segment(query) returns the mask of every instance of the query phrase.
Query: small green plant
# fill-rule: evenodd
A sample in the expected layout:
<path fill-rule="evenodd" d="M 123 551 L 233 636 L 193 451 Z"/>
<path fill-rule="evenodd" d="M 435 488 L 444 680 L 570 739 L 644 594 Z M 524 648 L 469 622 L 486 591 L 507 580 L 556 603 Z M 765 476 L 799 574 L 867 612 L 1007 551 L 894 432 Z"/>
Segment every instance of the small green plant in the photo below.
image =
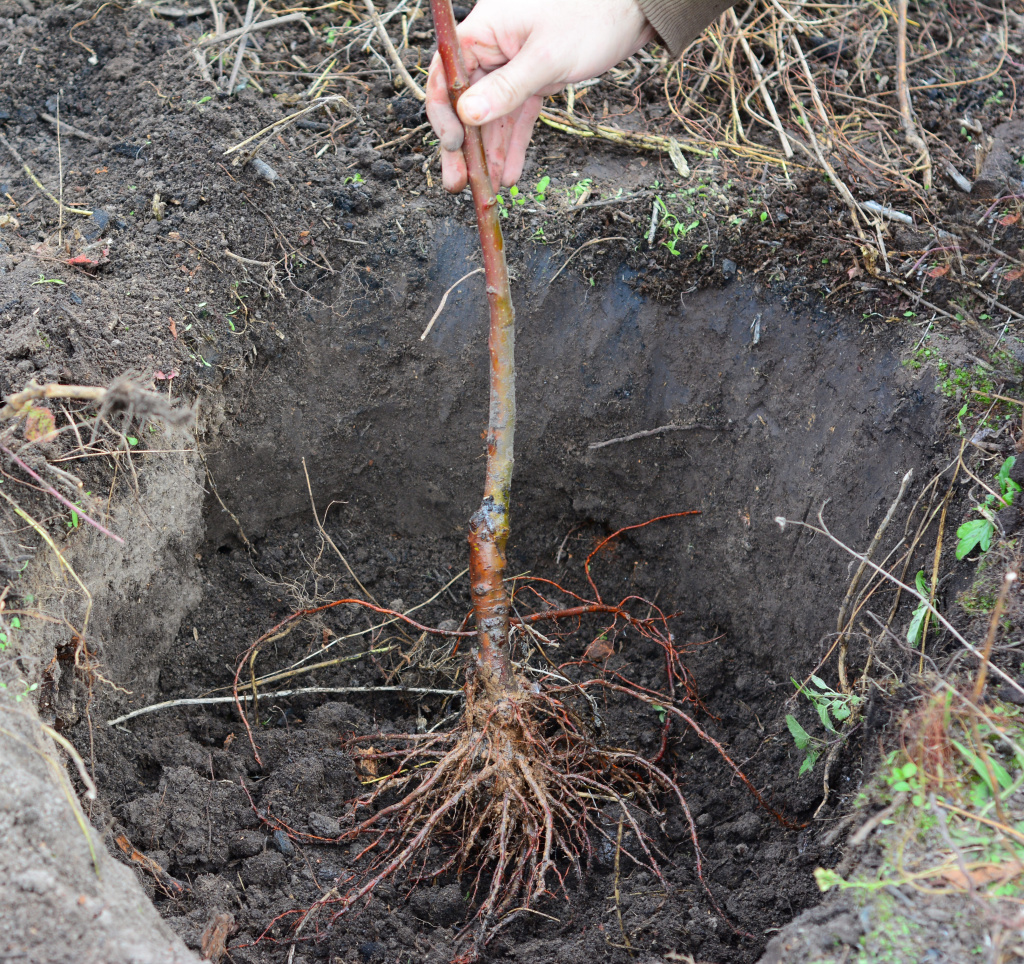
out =
<path fill-rule="evenodd" d="M 913 613 L 907 634 L 907 639 L 911 646 L 915 646 L 921 638 L 922 632 L 928 618 L 929 610 L 928 604 L 922 601 Z M 929 594 L 924 571 L 920 570 L 917 574 L 915 582 L 918 593 L 927 598 Z M 939 623 L 933 613 L 931 617 L 933 625 Z"/>
<path fill-rule="evenodd" d="M 1010 506 L 1015 495 L 1021 491 L 1021 486 L 1008 477 L 1016 461 L 1016 456 L 1010 456 L 1003 462 L 996 477 L 998 496 L 991 492 L 987 494 L 983 503 L 974 507 L 974 511 L 979 512 L 983 518 L 970 520 L 962 524 L 957 531 L 956 559 L 961 560 L 977 547 L 983 552 L 987 552 L 991 546 L 992 537 L 996 529 L 995 512 Z"/>
<path fill-rule="evenodd" d="M 66 284 L 65 281 L 55 278 L 46 278 L 44 274 L 41 272 L 38 279 L 30 284 L 35 285 L 50 284 L 62 286 Z"/>
<path fill-rule="evenodd" d="M 802 692 L 814 706 L 824 727 L 829 733 L 837 734 L 836 723 L 842 723 L 850 718 L 854 709 L 863 702 L 863 697 L 852 694 L 842 694 L 832 689 L 819 677 L 811 675 L 809 686 L 803 687 L 794 679 L 790 678 L 798 693 Z M 798 749 L 807 752 L 798 775 L 811 771 L 828 744 L 824 741 L 810 735 L 793 715 L 787 714 L 786 723 Z"/>
<path fill-rule="evenodd" d="M 963 422 L 964 417 L 968 412 L 969 406 L 968 402 L 964 404 L 956 416 L 957 420 L 959 434 L 962 436 L 965 434 L 965 428 Z"/>
<path fill-rule="evenodd" d="M 981 808 L 998 795 L 1001 797 L 1014 787 L 1014 779 L 1002 764 L 991 753 L 986 760 L 958 740 L 952 739 L 951 744 L 980 779 L 980 781 L 972 781 L 968 791 L 972 804 L 976 807 Z"/>
<path fill-rule="evenodd" d="M 972 368 L 955 368 L 943 359 L 939 359 L 936 366 L 941 377 L 936 386 L 936 390 L 945 397 L 954 398 L 959 402 L 964 397 L 969 396 L 975 388 L 982 396 L 989 395 L 995 391 L 995 385 L 984 370 L 979 365 Z"/>
<path fill-rule="evenodd" d="M 566 190 L 567 199 L 573 204 L 578 203 L 584 194 L 588 191 L 592 184 L 592 178 L 586 178 L 578 181 L 570 188 Z"/>
<path fill-rule="evenodd" d="M 20 618 L 15 616 L 9 620 L 10 631 L 0 630 L 0 651 L 6 650 L 12 638 L 13 631 L 21 628 Z"/>
<path fill-rule="evenodd" d="M 832 733 L 838 733 L 831 719 L 838 723 L 845 722 L 852 714 L 853 710 L 863 702 L 863 697 L 836 692 L 817 676 L 812 675 L 810 679 L 812 687 L 802 688 L 796 680 L 791 679 L 798 691 L 802 691 L 814 706 L 825 729 Z"/>
<path fill-rule="evenodd" d="M 798 749 L 807 753 L 801 765 L 799 775 L 803 774 L 812 770 L 818 759 L 825 750 L 827 746 L 825 742 L 810 735 L 793 715 L 787 714 L 785 718 L 789 730 Z"/>
<path fill-rule="evenodd" d="M 545 202 L 547 190 L 551 182 L 551 178 L 547 175 L 543 175 L 538 181 L 534 191 L 534 198 L 536 202 L 542 204 Z"/>
<path fill-rule="evenodd" d="M 30 694 L 39 688 L 39 683 L 34 683 L 30 684 L 25 680 L 18 680 L 23 688 L 21 692 L 15 694 L 14 699 L 16 703 L 20 703 Z M 0 680 L 0 691 L 7 691 L 9 688 L 9 684 Z"/>
<path fill-rule="evenodd" d="M 667 711 L 665 707 L 655 703 L 651 703 L 651 708 L 656 714 L 658 716 L 660 723 L 664 724 L 667 716 Z"/>
<path fill-rule="evenodd" d="M 918 777 L 918 767 L 912 760 L 897 766 L 896 761 L 899 751 L 894 750 L 887 756 L 885 765 L 890 769 L 882 775 L 889 789 L 895 794 L 903 792 L 912 794 L 911 801 L 914 807 L 922 807 L 925 801 L 923 785 Z"/>
<path fill-rule="evenodd" d="M 343 185 L 346 185 L 350 183 L 361 184 L 365 181 L 364 177 L 357 171 L 354 175 L 348 176 L 343 179 Z"/>
<path fill-rule="evenodd" d="M 667 240 L 660 242 L 661 246 L 666 247 L 673 256 L 678 256 L 682 253 L 677 244 L 700 225 L 700 220 L 696 219 L 687 224 L 682 223 L 675 214 L 670 211 L 663 199 L 659 196 L 656 200 L 656 204 L 662 215 L 660 225 L 669 229 L 670 234 Z"/>

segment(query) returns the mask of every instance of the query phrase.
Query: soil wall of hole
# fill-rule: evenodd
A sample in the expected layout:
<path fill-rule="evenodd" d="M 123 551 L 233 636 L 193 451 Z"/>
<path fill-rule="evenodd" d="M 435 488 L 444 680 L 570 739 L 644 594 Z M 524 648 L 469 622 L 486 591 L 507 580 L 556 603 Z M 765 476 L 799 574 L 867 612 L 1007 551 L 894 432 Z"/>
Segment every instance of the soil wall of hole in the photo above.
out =
<path fill-rule="evenodd" d="M 682 814 L 669 808 L 658 836 L 669 857 L 664 884 L 639 869 L 622 870 L 618 924 L 611 863 L 600 858 L 582 886 L 506 932 L 487 951 L 493 958 L 530 962 L 629 959 L 625 942 L 651 956 L 675 951 L 721 962 L 754 962 L 773 933 L 818 899 L 810 871 L 838 856 L 818 843 L 820 829 L 858 786 L 861 766 L 854 746 L 833 774 L 834 793 L 820 820 L 809 821 L 822 798 L 820 774 L 804 778 L 783 720 L 792 685 L 825 655 L 850 564 L 827 540 L 793 526 L 782 532 L 774 518 L 813 519 L 822 503 L 837 537 L 865 546 L 909 468 L 924 472 L 931 460 L 938 407 L 928 385 L 916 383 L 891 354 L 829 316 L 761 302 L 756 291 L 739 286 L 685 295 L 677 305 L 646 304 L 633 294 L 626 268 L 608 285 L 589 287 L 570 279 L 545 284 L 557 265 L 541 253 L 516 278 L 520 412 L 510 565 L 581 589 L 581 563 L 598 540 L 618 528 L 671 512 L 699 508 L 700 516 L 660 523 L 623 537 L 593 567 L 605 596 L 643 595 L 676 613 L 676 635 L 695 644 L 689 662 L 708 712 L 702 718 L 772 803 L 803 829 L 782 828 L 731 777 L 714 752 L 685 734 L 673 739 L 670 754 L 701 830 L 709 883 L 726 921 L 702 894 Z M 295 308 L 286 339 L 265 337 L 249 371 L 227 385 L 204 447 L 209 470 L 205 539 L 195 550 L 197 600 L 162 659 L 139 659 L 143 638 L 124 637 L 119 683 L 133 690 L 132 698 L 100 696 L 100 719 L 158 700 L 194 697 L 227 685 L 238 657 L 250 642 L 306 600 L 352 594 L 352 578 L 332 551 L 321 552 L 306 481 L 330 535 L 365 588 L 382 602 L 415 603 L 434 595 L 465 566 L 465 523 L 480 496 L 486 399 L 485 300 L 479 276 L 463 283 L 424 342 L 419 332 L 445 290 L 471 267 L 476 238 L 455 222 L 440 221 L 422 242 L 423 256 L 379 266 L 386 283 L 372 292 L 339 285 L 317 310 Z M 230 913 L 238 929 L 231 940 L 233 961 L 274 962 L 288 958 L 283 927 L 258 940 L 274 917 L 309 905 L 353 868 L 348 847 L 296 843 L 269 831 L 266 818 L 329 839 L 360 782 L 341 740 L 354 733 L 407 731 L 444 716 L 440 701 L 367 694 L 293 697 L 262 703 L 255 732 L 265 765 L 257 767 L 233 708 L 220 706 L 169 709 L 93 733 L 102 801 L 93 818 L 129 839 L 190 891 L 175 897 L 153 875 L 140 875 L 163 916 L 193 949 L 217 913 Z M 357 916 L 315 923 L 295 950 L 294 961 L 450 961 L 455 934 L 471 913 L 463 882 L 443 880 L 410 894 L 387 884 Z M 286 667 L 332 637 L 366 627 L 363 615 L 338 611 L 267 646 L 259 669 Z M 635 707 L 611 705 L 606 713 L 611 737 L 627 745 L 656 751 L 660 721 Z M 383 680 L 380 664 L 364 658 L 290 680 L 293 686 L 373 686 Z M 469 604 L 463 580 L 418 614 L 427 622 L 462 618 Z M 620 653 L 639 680 L 658 684 L 656 652 Z M 656 427 L 661 433 L 595 448 L 590 446 Z"/>

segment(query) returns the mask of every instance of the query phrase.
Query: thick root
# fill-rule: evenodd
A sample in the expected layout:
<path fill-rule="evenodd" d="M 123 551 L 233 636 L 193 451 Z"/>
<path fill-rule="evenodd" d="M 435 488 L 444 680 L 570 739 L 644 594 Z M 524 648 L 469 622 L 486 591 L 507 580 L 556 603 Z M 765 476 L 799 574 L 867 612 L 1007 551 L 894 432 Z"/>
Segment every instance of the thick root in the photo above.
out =
<path fill-rule="evenodd" d="M 476 906 L 477 938 L 486 941 L 496 930 L 546 896 L 565 893 L 565 876 L 573 869 L 578 875 L 594 856 L 596 846 L 618 846 L 614 829 L 621 823 L 636 844 L 627 856 L 648 866 L 660 878 L 656 846 L 642 825 L 644 813 L 661 817 L 650 794 L 659 789 L 673 795 L 685 811 L 696 845 L 696 833 L 686 802 L 673 780 L 655 765 L 629 750 L 599 748 L 557 694 L 530 689 L 517 679 L 496 692 L 486 680 L 474 682 L 462 722 L 454 731 L 434 737 L 399 736 L 391 749 L 361 750 L 360 758 L 371 772 L 381 764 L 394 766 L 392 772 L 378 780 L 375 789 L 352 806 L 352 825 L 342 838 L 366 843 L 359 855 L 365 869 L 359 878 L 349 880 L 336 919 L 385 879 L 403 877 L 414 885 L 452 872 L 461 880 L 471 879 L 470 898 Z M 425 857 L 432 842 L 448 843 L 447 855 L 439 866 L 426 866 Z M 360 820 L 366 810 L 377 811 Z"/>

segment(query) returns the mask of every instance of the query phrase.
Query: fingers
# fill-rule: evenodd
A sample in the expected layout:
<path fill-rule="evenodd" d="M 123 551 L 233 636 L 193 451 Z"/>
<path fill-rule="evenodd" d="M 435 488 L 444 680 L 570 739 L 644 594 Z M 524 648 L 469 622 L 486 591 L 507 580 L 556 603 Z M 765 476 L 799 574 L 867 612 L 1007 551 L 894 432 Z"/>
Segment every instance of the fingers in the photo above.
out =
<path fill-rule="evenodd" d="M 465 161 L 461 149 L 453 152 L 441 150 L 442 186 L 450 193 L 459 193 L 467 186 L 468 176 Z"/>
<path fill-rule="evenodd" d="M 539 95 L 528 99 L 522 107 L 513 113 L 483 126 L 482 133 L 489 172 L 493 188 L 496 192 L 503 186 L 509 186 L 517 182 L 521 175 L 525 161 L 525 156 L 534 125 L 541 109 L 542 99 Z M 465 160 L 461 150 L 447 151 L 441 149 L 442 181 L 446 190 L 455 193 L 462 191 L 466 186 L 468 178 Z"/>
<path fill-rule="evenodd" d="M 445 72 L 439 56 L 435 53 L 431 64 L 425 89 L 426 95 L 425 109 L 429 120 L 439 139 L 442 171 L 442 184 L 445 190 L 451 193 L 460 193 L 467 185 L 467 171 L 461 149 L 464 137 L 464 127 L 451 106 L 448 93 Z"/>
<path fill-rule="evenodd" d="M 539 91 L 558 81 L 560 70 L 555 64 L 558 58 L 551 56 L 549 50 L 531 38 L 523 46 L 519 53 L 506 64 L 480 78 L 461 98 L 458 105 L 459 116 L 466 123 L 479 126 L 509 114 L 521 107 L 528 99 Z"/>
<path fill-rule="evenodd" d="M 426 99 L 425 108 L 428 119 L 438 135 L 442 151 L 458 151 L 462 145 L 464 134 L 462 123 L 451 106 L 447 89 L 444 69 L 439 56 L 435 53 L 430 69 L 426 86 Z"/>
<path fill-rule="evenodd" d="M 502 185 L 510 186 L 516 183 L 522 174 L 526 151 L 530 141 L 533 129 L 542 107 L 542 98 L 534 95 L 525 102 L 511 127 L 501 178 Z"/>
<path fill-rule="evenodd" d="M 508 116 L 489 123 L 482 128 L 482 133 L 488 169 L 493 189 L 497 192 L 502 184 L 507 183 L 504 178 L 506 159 L 514 125 L 514 116 Z"/>

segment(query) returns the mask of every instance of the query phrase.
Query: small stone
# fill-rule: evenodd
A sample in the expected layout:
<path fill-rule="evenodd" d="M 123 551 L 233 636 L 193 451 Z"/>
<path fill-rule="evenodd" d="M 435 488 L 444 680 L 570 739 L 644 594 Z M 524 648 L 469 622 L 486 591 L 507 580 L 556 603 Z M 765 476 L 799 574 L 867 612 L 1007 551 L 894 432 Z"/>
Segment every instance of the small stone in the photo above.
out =
<path fill-rule="evenodd" d="M 331 838 L 337 837 L 339 833 L 339 827 L 338 820 L 314 811 L 310 813 L 307 819 L 307 824 L 311 833 L 317 836 Z"/>
<path fill-rule="evenodd" d="M 82 234 L 86 241 L 92 242 L 98 239 L 107 228 L 111 220 L 110 215 L 100 209 L 94 209 L 92 214 L 82 230 Z"/>
<path fill-rule="evenodd" d="M 295 847 L 286 832 L 282 830 L 276 830 L 273 835 L 273 842 L 276 849 L 284 856 L 289 857 L 295 855 Z"/>
<path fill-rule="evenodd" d="M 420 159 L 417 155 L 405 155 L 398 160 L 398 166 L 402 171 L 407 172 L 411 170 L 416 166 Z"/>
<path fill-rule="evenodd" d="M 737 263 L 730 259 L 726 258 L 722 262 L 721 268 L 723 276 L 726 280 L 732 280 L 735 276 L 737 272 Z"/>

